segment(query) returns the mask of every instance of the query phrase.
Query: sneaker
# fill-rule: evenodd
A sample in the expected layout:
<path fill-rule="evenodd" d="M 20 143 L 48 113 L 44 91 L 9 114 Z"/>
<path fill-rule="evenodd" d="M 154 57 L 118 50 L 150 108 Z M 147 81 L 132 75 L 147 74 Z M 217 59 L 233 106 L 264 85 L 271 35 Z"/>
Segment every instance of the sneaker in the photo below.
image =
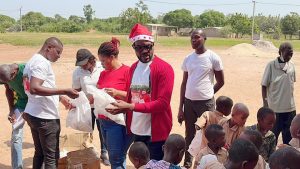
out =
<path fill-rule="evenodd" d="M 110 163 L 108 158 L 107 153 L 101 153 L 100 158 L 105 166 L 110 166 Z"/>

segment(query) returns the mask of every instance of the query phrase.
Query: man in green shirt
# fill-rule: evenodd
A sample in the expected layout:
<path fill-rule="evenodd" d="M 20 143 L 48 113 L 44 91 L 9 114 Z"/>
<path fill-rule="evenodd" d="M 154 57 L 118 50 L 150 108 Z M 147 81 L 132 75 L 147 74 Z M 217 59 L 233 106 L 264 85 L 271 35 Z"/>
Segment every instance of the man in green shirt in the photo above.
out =
<path fill-rule="evenodd" d="M 24 121 L 21 116 L 21 115 L 25 108 L 28 100 L 28 98 L 24 91 L 23 82 L 23 70 L 26 64 L 18 64 L 14 63 L 9 65 L 5 64 L 0 66 L 0 84 L 4 84 L 6 90 L 5 92 L 9 107 L 9 112 L 8 119 L 12 124 L 11 151 L 11 157 L 12 161 L 11 164 L 13 169 L 18 169 L 23 168 L 22 157 L 22 153 L 23 131 Z"/>

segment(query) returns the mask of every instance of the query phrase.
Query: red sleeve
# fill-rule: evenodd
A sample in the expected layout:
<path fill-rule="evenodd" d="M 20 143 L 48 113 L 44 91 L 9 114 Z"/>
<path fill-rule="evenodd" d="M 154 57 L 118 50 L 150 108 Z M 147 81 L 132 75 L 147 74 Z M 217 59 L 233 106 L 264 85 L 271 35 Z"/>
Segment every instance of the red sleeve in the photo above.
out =
<path fill-rule="evenodd" d="M 151 82 L 151 83 L 156 86 L 152 86 L 154 91 L 154 87 L 157 91 L 157 96 L 155 100 L 145 103 L 136 103 L 134 109 L 134 111 L 146 113 L 161 113 L 163 109 L 167 109 L 170 105 L 170 104 L 172 93 L 174 82 L 174 72 L 171 66 L 167 65 L 168 66 L 164 66 L 160 67 L 160 71 L 157 75 L 158 77 L 154 79 L 156 81 Z"/>

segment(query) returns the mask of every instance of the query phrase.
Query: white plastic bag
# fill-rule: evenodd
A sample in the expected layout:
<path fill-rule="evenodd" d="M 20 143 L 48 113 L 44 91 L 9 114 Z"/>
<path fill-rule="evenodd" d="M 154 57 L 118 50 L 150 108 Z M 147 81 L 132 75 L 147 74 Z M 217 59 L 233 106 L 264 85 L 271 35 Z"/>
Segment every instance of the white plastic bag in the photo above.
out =
<path fill-rule="evenodd" d="M 201 148 L 202 138 L 202 129 L 198 130 L 197 129 L 195 136 L 192 141 L 189 147 L 188 151 L 193 157 L 197 157 L 195 156 L 200 152 Z"/>
<path fill-rule="evenodd" d="M 93 132 L 92 123 L 91 113 L 91 109 L 89 101 L 84 93 L 82 92 L 83 91 L 79 92 L 79 97 L 75 99 L 70 100 L 70 102 L 75 108 L 71 109 L 68 113 L 66 120 L 66 127 L 70 127 L 76 130 L 87 132 Z"/>
<path fill-rule="evenodd" d="M 115 115 L 113 115 L 109 113 L 105 110 L 106 107 L 112 103 L 116 102 L 116 100 L 108 94 L 102 89 L 99 89 L 95 87 L 91 88 L 88 89 L 91 91 L 93 91 L 94 105 L 95 110 L 94 111 L 96 118 L 100 114 L 105 116 L 117 123 L 123 125 L 125 125 L 124 115 L 123 113 Z"/>

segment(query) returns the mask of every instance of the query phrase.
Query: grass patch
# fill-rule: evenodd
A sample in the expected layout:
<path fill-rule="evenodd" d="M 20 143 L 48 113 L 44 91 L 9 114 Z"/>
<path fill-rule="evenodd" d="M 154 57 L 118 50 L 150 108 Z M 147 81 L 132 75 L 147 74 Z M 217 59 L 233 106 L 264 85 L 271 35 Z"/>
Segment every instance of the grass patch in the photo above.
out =
<path fill-rule="evenodd" d="M 65 45 L 75 45 L 79 46 L 86 45 L 91 46 L 98 47 L 102 42 L 110 40 L 112 36 L 117 37 L 121 42 L 121 46 L 129 46 L 132 44 L 128 40 L 128 35 L 119 35 L 107 34 L 96 32 L 90 33 L 86 32 L 76 33 L 35 33 L 23 32 L 21 33 L 4 33 L 0 34 L 0 43 L 4 43 L 9 44 L 16 46 L 41 46 L 45 39 L 49 37 L 54 36 L 60 38 Z M 156 40 L 156 45 L 164 47 L 190 47 L 190 37 L 179 37 L 181 36 L 173 37 L 162 37 L 158 36 Z M 241 43 L 251 43 L 251 40 L 249 38 L 241 39 L 236 39 L 214 38 L 209 38 L 205 44 L 209 47 L 223 47 L 227 48 Z M 300 40 L 290 40 L 296 51 L 300 51 Z M 286 40 L 271 40 L 277 48 L 280 44 Z"/>

